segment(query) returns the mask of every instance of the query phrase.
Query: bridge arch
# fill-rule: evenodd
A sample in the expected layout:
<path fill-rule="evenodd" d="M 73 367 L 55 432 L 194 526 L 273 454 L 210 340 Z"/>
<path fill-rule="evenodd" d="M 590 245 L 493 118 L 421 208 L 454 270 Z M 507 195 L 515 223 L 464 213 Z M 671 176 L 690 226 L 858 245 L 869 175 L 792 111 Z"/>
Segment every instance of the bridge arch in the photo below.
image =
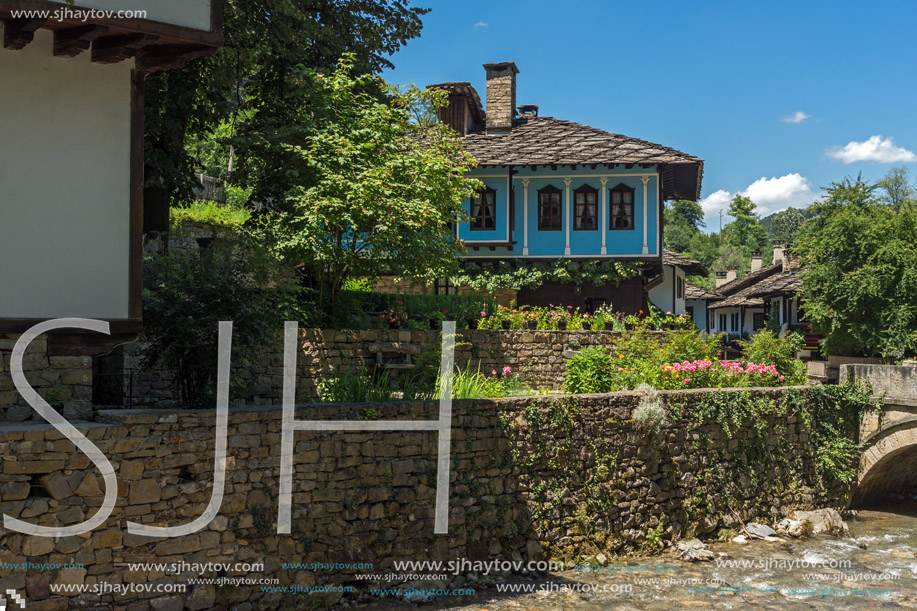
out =
<path fill-rule="evenodd" d="M 877 503 L 891 497 L 898 496 L 912 498 L 917 495 L 917 416 L 908 416 L 886 424 L 862 440 L 863 453 L 860 460 L 858 472 L 858 484 L 851 501 L 851 506 L 855 508 Z"/>

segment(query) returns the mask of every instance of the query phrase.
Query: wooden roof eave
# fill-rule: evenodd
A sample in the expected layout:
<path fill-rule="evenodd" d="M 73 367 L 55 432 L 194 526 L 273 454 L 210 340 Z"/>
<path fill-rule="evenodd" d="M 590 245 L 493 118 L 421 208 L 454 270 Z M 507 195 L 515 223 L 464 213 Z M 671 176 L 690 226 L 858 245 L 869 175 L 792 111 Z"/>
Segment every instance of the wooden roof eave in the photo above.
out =
<path fill-rule="evenodd" d="M 54 33 L 54 55 L 60 57 L 74 57 L 85 51 L 90 51 L 94 63 L 115 63 L 136 57 L 136 69 L 142 72 L 155 74 L 168 69 L 180 67 L 192 59 L 216 53 L 223 43 L 222 26 L 222 2 L 215 0 L 211 5 L 212 9 L 210 30 L 203 30 L 144 19 L 130 18 L 109 18 L 93 13 L 94 17 L 85 21 L 77 19 L 42 19 L 12 18 L 12 11 L 53 11 L 62 9 L 61 4 L 44 0 L 0 0 L 0 21 L 4 24 L 3 48 L 19 51 L 33 41 L 35 30 L 46 29 Z M 93 10 L 76 4 L 65 8 L 75 12 Z"/>

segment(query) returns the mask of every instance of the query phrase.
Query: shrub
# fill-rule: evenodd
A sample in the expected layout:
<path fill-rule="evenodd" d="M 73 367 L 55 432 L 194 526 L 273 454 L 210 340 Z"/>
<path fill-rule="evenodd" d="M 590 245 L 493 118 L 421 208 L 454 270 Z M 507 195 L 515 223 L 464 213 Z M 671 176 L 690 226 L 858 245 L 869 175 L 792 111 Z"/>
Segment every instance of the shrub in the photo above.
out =
<path fill-rule="evenodd" d="M 804 339 L 799 333 L 791 333 L 781 338 L 771 331 L 766 329 L 762 329 L 748 340 L 740 342 L 745 360 L 757 363 L 767 363 L 775 365 L 778 372 L 786 378 L 786 384 L 800 385 L 805 383 L 807 379 L 807 369 L 806 364 L 795 359 L 795 355 L 804 346 Z"/>
<path fill-rule="evenodd" d="M 278 336 L 284 320 L 299 320 L 309 325 L 310 312 L 298 307 L 303 291 L 275 272 L 275 263 L 253 244 L 240 239 L 232 242 L 218 240 L 199 255 L 177 252 L 148 258 L 145 262 L 143 307 L 144 329 L 142 339 L 150 344 L 144 367 L 162 367 L 174 371 L 181 398 L 188 408 L 213 407 L 215 400 L 215 377 L 217 366 L 218 322 L 233 321 L 232 354 L 233 362 L 252 357 Z"/>
<path fill-rule="evenodd" d="M 568 360 L 565 375 L 565 391 L 576 394 L 609 392 L 614 390 L 613 368 L 612 359 L 608 352 L 602 347 L 594 347 L 583 350 Z"/>

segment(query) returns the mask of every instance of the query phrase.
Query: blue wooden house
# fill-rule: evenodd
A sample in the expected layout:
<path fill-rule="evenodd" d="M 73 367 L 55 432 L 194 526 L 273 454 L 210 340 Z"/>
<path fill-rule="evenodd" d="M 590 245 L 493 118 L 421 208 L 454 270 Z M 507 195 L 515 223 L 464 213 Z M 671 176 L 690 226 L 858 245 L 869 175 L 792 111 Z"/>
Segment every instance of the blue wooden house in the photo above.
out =
<path fill-rule="evenodd" d="M 663 273 L 662 222 L 664 200 L 699 198 L 704 163 L 696 157 L 660 145 L 539 114 L 537 105 L 516 105 L 516 65 L 511 62 L 486 64 L 486 112 L 475 89 L 467 81 L 431 85 L 449 92 L 449 104 L 440 111 L 440 119 L 454 128 L 463 138 L 463 147 L 479 161 L 473 173 L 486 187 L 465 203 L 470 220 L 456 228 L 457 235 L 465 244 L 467 261 L 485 266 L 499 260 L 517 265 L 559 259 L 645 261 L 643 276 L 626 281 L 615 287 L 544 285 L 536 289 L 518 291 L 517 302 L 521 305 L 567 304 L 590 309 L 601 303 L 610 301 L 616 309 L 630 312 L 645 308 L 648 282 Z"/>

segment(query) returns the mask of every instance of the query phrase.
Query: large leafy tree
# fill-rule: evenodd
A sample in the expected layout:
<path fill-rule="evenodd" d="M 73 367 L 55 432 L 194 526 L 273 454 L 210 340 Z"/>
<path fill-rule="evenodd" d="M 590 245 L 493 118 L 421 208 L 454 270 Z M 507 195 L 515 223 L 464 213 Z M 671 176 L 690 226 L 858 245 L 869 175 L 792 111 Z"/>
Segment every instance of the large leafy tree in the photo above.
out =
<path fill-rule="evenodd" d="M 703 220 L 704 216 L 703 209 L 697 202 L 688 200 L 674 200 L 667 207 L 671 211 L 671 221 L 683 223 L 691 228 L 695 231 L 699 231 L 705 224 Z M 666 221 L 670 220 L 668 217 Z"/>
<path fill-rule="evenodd" d="M 315 265 L 325 307 L 333 306 L 346 279 L 352 276 L 372 278 L 387 274 L 427 281 L 447 275 L 454 269 L 461 247 L 450 225 L 463 219 L 462 203 L 480 184 L 466 174 L 475 161 L 462 150 L 458 135 L 444 124 L 420 121 L 430 108 L 446 102 L 442 91 L 388 88 L 377 76 L 353 77 L 354 61 L 349 55 L 331 75 L 302 74 L 300 78 L 312 112 L 311 128 L 303 141 L 287 148 L 309 172 L 289 194 L 287 207 L 270 212 L 264 219 L 265 230 L 281 255 L 293 263 L 304 262 Z M 380 100 L 372 91 L 385 90 L 388 99 Z"/>
<path fill-rule="evenodd" d="M 917 191 L 910 183 L 909 172 L 905 166 L 893 168 L 881 179 L 877 182 L 877 186 L 882 193 L 882 198 L 884 202 L 898 209 L 904 204 L 917 198 Z"/>
<path fill-rule="evenodd" d="M 907 203 L 898 207 L 884 203 L 874 195 L 876 186 L 867 184 L 859 177 L 832 184 L 827 190 L 828 198 L 815 204 L 818 214 L 807 221 L 797 237 L 795 249 L 808 271 L 804 274 L 802 297 L 807 316 L 817 332 L 826 336 L 824 347 L 829 353 L 893 357 L 917 351 L 917 206 Z"/>
<path fill-rule="evenodd" d="M 163 221 L 171 198 L 189 194 L 196 162 L 185 147 L 190 140 L 201 140 L 221 128 L 217 140 L 222 151 L 221 166 L 227 166 L 232 145 L 236 172 L 233 178 L 256 188 L 256 197 L 264 201 L 283 192 L 298 179 L 303 167 L 283 146 L 308 129 L 309 113 L 303 111 L 304 89 L 299 66 L 330 73 L 344 53 L 353 53 L 355 68 L 362 73 L 374 73 L 392 65 L 387 58 L 421 32 L 421 18 L 428 10 L 410 6 L 410 0 L 224 0 L 224 47 L 214 56 L 196 60 L 186 67 L 148 81 L 146 96 L 146 197 L 151 216 Z"/>
<path fill-rule="evenodd" d="M 797 209 L 789 206 L 788 208 L 774 215 L 771 221 L 770 228 L 770 234 L 772 239 L 778 242 L 791 243 L 802 226 L 805 221 L 805 216 Z"/>
<path fill-rule="evenodd" d="M 756 210 L 756 205 L 750 198 L 737 194 L 731 203 L 727 213 L 735 219 L 724 227 L 724 238 L 726 242 L 747 252 L 764 251 L 769 243 L 765 229 L 761 226 Z"/>

